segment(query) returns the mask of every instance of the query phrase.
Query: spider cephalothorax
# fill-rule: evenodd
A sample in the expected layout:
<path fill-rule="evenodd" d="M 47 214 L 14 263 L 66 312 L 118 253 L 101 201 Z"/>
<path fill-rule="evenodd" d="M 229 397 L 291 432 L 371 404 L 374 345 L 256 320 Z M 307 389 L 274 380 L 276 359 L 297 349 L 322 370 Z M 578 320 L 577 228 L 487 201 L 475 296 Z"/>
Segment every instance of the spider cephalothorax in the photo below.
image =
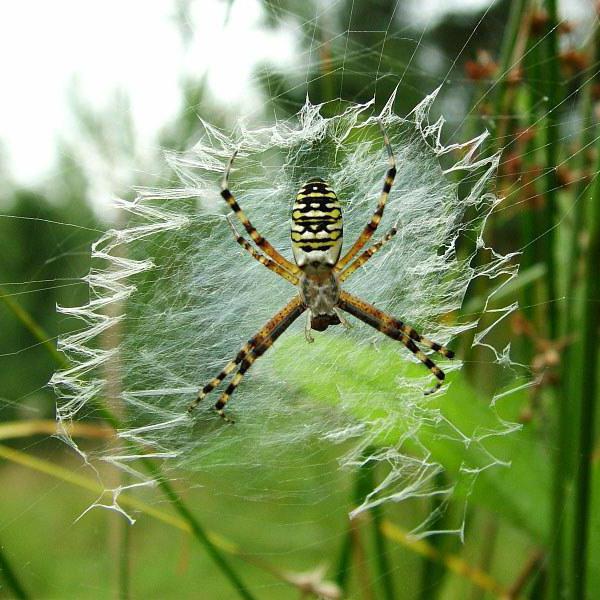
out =
<path fill-rule="evenodd" d="M 403 343 L 436 377 L 436 385 L 424 393 L 431 393 L 440 387 L 445 377 L 443 372 L 416 344 L 422 345 L 448 358 L 453 358 L 454 352 L 422 336 L 413 328 L 343 290 L 340 284 L 364 264 L 387 242 L 397 233 L 394 226 L 380 240 L 355 257 L 369 241 L 381 221 L 387 199 L 396 175 L 395 159 L 387 136 L 384 131 L 384 142 L 389 158 L 389 166 L 376 210 L 358 238 L 345 255 L 341 256 L 343 229 L 341 206 L 333 189 L 321 178 L 310 179 L 298 192 L 292 210 L 291 240 L 295 264 L 287 260 L 257 231 L 243 211 L 228 188 L 228 177 L 235 154 L 230 159 L 223 178 L 221 194 L 250 236 L 256 247 L 238 233 L 230 219 L 228 219 L 236 241 L 258 261 L 297 287 L 299 293 L 284 307 L 254 336 L 241 349 L 222 371 L 202 388 L 188 410 L 192 411 L 204 397 L 222 383 L 227 376 L 237 369 L 229 384 L 215 404 L 215 409 L 225 419 L 224 407 L 249 368 L 305 310 L 307 314 L 305 333 L 307 341 L 313 342 L 311 330 L 323 331 L 330 326 L 339 324 L 348 325 L 342 312 L 351 314 L 391 338 Z"/>

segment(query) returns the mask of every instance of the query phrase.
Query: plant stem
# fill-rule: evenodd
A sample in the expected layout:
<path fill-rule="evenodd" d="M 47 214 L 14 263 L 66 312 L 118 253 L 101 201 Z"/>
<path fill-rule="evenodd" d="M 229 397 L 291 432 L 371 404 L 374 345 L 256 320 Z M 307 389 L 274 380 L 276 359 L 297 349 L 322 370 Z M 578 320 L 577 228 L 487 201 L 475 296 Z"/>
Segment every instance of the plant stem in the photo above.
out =
<path fill-rule="evenodd" d="M 546 34 L 546 45 L 548 53 L 546 66 L 547 72 L 546 94 L 548 103 L 548 109 L 545 122 L 546 138 L 546 161 L 545 192 L 546 205 L 545 210 L 546 219 L 545 224 L 545 246 L 544 255 L 547 266 L 547 302 L 549 334 L 551 339 L 555 339 L 558 332 L 557 306 L 555 301 L 557 297 L 555 258 L 555 228 L 556 221 L 558 182 L 556 168 L 558 161 L 558 152 L 559 138 L 557 108 L 559 104 L 559 95 L 560 77 L 559 73 L 557 0 L 547 0 L 548 20 L 548 30 Z"/>
<path fill-rule="evenodd" d="M 444 582 L 445 571 L 442 565 L 435 561 L 425 559 L 422 563 L 422 569 L 420 575 L 421 584 L 418 600 L 430 600 L 437 597 Z M 435 494 L 431 497 L 429 510 L 431 514 L 441 514 L 443 499 L 442 495 Z M 429 542 L 436 551 L 441 554 L 443 546 L 443 540 L 441 535 L 434 535 L 429 538 Z M 438 473 L 434 478 L 436 489 L 442 489 L 449 484 L 445 478 L 444 473 Z M 441 517 L 433 522 L 430 527 L 438 529 L 444 529 L 444 524 Z"/>
<path fill-rule="evenodd" d="M 0 542 L 0 572 L 11 591 L 16 598 L 25 600 L 29 597 L 24 588 L 21 584 L 16 574 L 4 553 L 2 544 Z"/>
<path fill-rule="evenodd" d="M 335 580 L 341 591 L 345 595 L 347 591 L 348 582 L 351 570 L 351 561 L 353 549 L 353 535 L 350 529 L 349 529 L 344 538 L 340 552 L 336 573 Z"/>
<path fill-rule="evenodd" d="M 168 481 L 164 477 L 159 468 L 154 462 L 149 459 L 142 459 L 142 463 L 147 471 L 153 478 L 179 514 L 190 526 L 194 535 L 197 539 L 204 547 L 207 552 L 236 589 L 241 597 L 247 600 L 252 600 L 254 597 L 246 588 L 242 581 L 207 535 L 204 529 Z"/>
<path fill-rule="evenodd" d="M 422 539 L 416 539 L 389 521 L 383 521 L 382 530 L 386 537 L 401 544 L 405 547 L 427 559 L 443 565 L 450 572 L 469 581 L 495 598 L 507 599 L 507 590 L 498 582 L 487 573 L 468 563 L 458 555 L 442 552 L 428 542 Z"/>
<path fill-rule="evenodd" d="M 596 74 L 588 80 L 582 93 L 581 106 L 582 129 L 579 143 L 580 148 L 575 167 L 579 179 L 574 189 L 569 208 L 570 221 L 564 280 L 566 293 L 564 313 L 561 322 L 561 337 L 576 337 L 566 346 L 561 358 L 561 392 L 564 405 L 567 398 L 580 399 L 569 410 L 569 417 L 567 423 L 561 425 L 562 434 L 558 450 L 565 458 L 561 469 L 567 481 L 572 481 L 576 472 L 581 476 L 576 463 L 584 458 L 579 455 L 577 445 L 583 434 L 580 425 L 586 417 L 582 413 L 580 390 L 582 375 L 585 371 L 587 380 L 587 358 L 584 354 L 583 346 L 587 337 L 586 324 L 581 322 L 588 302 L 586 285 L 591 277 L 596 278 L 597 274 L 593 271 L 581 272 L 582 251 L 582 240 L 581 233 L 586 231 L 586 204 L 585 199 L 591 197 L 593 203 L 597 202 L 597 181 L 590 183 L 588 177 L 594 165 L 590 156 L 598 129 L 594 111 L 594 88 L 599 81 Z M 595 64 L 600 56 L 600 28 L 596 25 L 590 45 L 591 64 Z M 577 544 L 577 532 L 573 531 L 574 540 Z M 581 332 L 581 335 L 573 336 L 574 331 Z M 574 578 L 578 579 L 574 568 Z M 574 579 L 570 584 L 575 586 Z"/>
<path fill-rule="evenodd" d="M 46 332 L 42 327 L 38 325 L 28 312 L 21 307 L 1 285 L 0 287 L 0 299 L 5 303 L 8 308 L 17 318 L 33 335 L 37 339 L 42 343 L 44 347 L 51 355 L 58 365 L 65 369 L 69 365 L 64 356 L 58 351 Z"/>
<path fill-rule="evenodd" d="M 537 176 L 540 154 L 540 137 L 537 133 L 541 95 L 537 87 L 537 82 L 541 80 L 540 69 L 540 61 L 541 49 L 536 37 L 529 36 L 524 62 L 525 77 L 529 85 L 526 88 L 526 125 L 530 132 L 529 138 L 525 145 L 525 152 L 523 156 L 524 175 L 527 179 L 527 184 L 523 189 L 523 195 L 521 199 L 525 207 L 521 214 L 524 250 L 521 260 L 521 270 L 528 270 L 534 265 L 543 266 L 546 275 L 546 265 L 542 258 L 542 253 L 538 243 L 530 243 L 543 237 L 543 231 L 539 216 L 539 209 L 536 201 L 538 197 L 540 183 Z M 528 320 L 538 325 L 534 309 L 536 302 L 536 292 L 541 286 L 537 285 L 524 288 L 522 296 L 522 309 Z M 533 356 L 533 349 L 530 344 L 529 352 L 524 353 L 530 361 Z"/>
<path fill-rule="evenodd" d="M 524 23 L 523 16 L 526 4 L 530 0 L 514 0 L 510 6 L 510 11 L 507 25 L 503 35 L 499 64 L 500 77 L 497 83 L 494 106 L 495 106 L 494 115 L 501 118 L 504 114 L 506 93 L 507 89 L 507 80 L 509 76 L 514 58 L 514 53 L 519 32 Z"/>
<path fill-rule="evenodd" d="M 586 598 L 586 575 L 588 558 L 587 554 L 589 537 L 589 515 L 591 488 L 591 472 L 598 387 L 598 335 L 600 324 L 600 313 L 598 309 L 600 298 L 600 279 L 597 272 L 597 266 L 600 259 L 600 176 L 597 175 L 592 190 L 588 218 L 589 245 L 585 259 L 585 275 L 583 287 L 583 312 L 582 316 L 583 354 L 585 365 L 581 364 L 579 387 L 580 422 L 579 451 L 575 499 L 575 512 L 573 554 L 573 578 L 572 599 Z M 596 174 L 600 168 L 600 159 L 598 159 Z"/>
<path fill-rule="evenodd" d="M 120 527 L 118 532 L 119 538 L 118 584 L 119 600 L 129 600 L 131 597 L 131 564 L 130 560 L 131 552 L 131 547 L 132 525 L 125 519 L 121 519 L 119 523 Z"/>
<path fill-rule="evenodd" d="M 372 524 L 372 530 L 376 553 L 376 557 L 381 585 L 383 589 L 383 596 L 389 600 L 394 600 L 395 596 L 393 583 L 392 572 L 388 558 L 388 550 L 386 540 L 381 531 L 381 524 L 383 521 L 383 514 L 382 507 L 379 505 L 371 508 Z"/>
<path fill-rule="evenodd" d="M 557 108 L 559 104 L 559 88 L 560 84 L 558 54 L 558 17 L 556 0 L 545 0 L 548 17 L 544 48 L 546 52 L 545 65 L 545 93 L 548 105 L 545 120 L 545 165 L 546 171 L 544 179 L 545 195 L 545 202 L 543 223 L 544 231 L 542 252 L 547 269 L 546 278 L 546 291 L 548 335 L 551 340 L 556 340 L 558 333 L 557 288 L 557 277 L 555 255 L 555 230 L 557 206 L 558 182 L 556 168 L 558 161 L 558 121 Z M 565 568 L 564 547 L 565 539 L 563 521 L 566 500 L 568 431 L 569 431 L 569 415 L 566 397 L 550 388 L 549 394 L 555 408 L 554 417 L 554 429 L 557 441 L 554 459 L 553 501 L 551 515 L 551 524 L 549 531 L 555 533 L 550 539 L 550 595 L 557 600 L 563 597 Z"/>
<path fill-rule="evenodd" d="M 380 504 L 370 508 L 373 541 L 375 549 L 376 561 L 378 572 L 378 579 L 380 583 L 383 597 L 389 600 L 394 600 L 395 596 L 391 569 L 388 558 L 388 551 L 386 541 L 381 529 L 383 518 L 382 510 Z M 377 462 L 366 457 L 373 455 L 374 448 L 368 448 L 365 452 L 364 456 L 366 460 L 360 468 L 357 477 L 357 503 L 362 502 L 365 496 L 374 490 L 376 486 L 375 470 Z"/>

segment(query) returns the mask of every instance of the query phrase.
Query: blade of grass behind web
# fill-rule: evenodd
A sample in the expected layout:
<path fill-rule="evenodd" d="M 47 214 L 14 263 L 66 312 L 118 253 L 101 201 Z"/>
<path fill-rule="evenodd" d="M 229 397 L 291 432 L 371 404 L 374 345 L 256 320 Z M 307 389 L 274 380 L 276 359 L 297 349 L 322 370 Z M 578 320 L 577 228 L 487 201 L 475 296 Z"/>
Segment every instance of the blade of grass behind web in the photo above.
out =
<path fill-rule="evenodd" d="M 576 480 L 573 556 L 571 562 L 573 599 L 586 598 L 590 516 L 592 454 L 594 441 L 597 397 L 598 391 L 598 333 L 600 326 L 600 314 L 598 308 L 600 297 L 600 278 L 597 271 L 600 254 L 600 174 L 600 157 L 596 166 L 596 177 L 589 200 L 588 224 L 589 243 L 585 260 L 585 268 L 582 321 L 583 350 L 578 371 L 581 375 L 579 382 L 578 402 L 580 409 L 578 466 Z M 600 153 L 600 143 L 597 143 L 598 151 Z"/>
<path fill-rule="evenodd" d="M 544 121 L 545 143 L 544 210 L 543 223 L 544 231 L 542 252 L 546 267 L 546 310 L 547 334 L 550 340 L 556 340 L 558 332 L 557 277 L 555 254 L 558 190 L 558 180 L 556 168 L 559 160 L 559 124 L 557 111 L 559 106 L 560 85 L 558 39 L 558 13 L 557 0 L 545 0 L 544 4 L 546 8 L 548 17 L 542 53 L 546 54 L 544 58 L 544 92 L 547 98 L 548 109 Z M 553 497 L 551 519 L 555 534 L 550 545 L 550 597 L 557 599 L 563 597 L 567 563 L 565 559 L 565 539 L 563 523 L 566 498 L 567 470 L 567 456 L 569 420 L 567 399 L 555 389 L 551 387 L 547 390 L 554 407 L 553 425 L 555 439 Z"/>
<path fill-rule="evenodd" d="M 249 600 L 254 600 L 254 596 L 250 593 L 237 573 L 209 538 L 204 529 L 188 508 L 179 495 L 163 475 L 159 467 L 151 459 L 143 458 L 139 460 L 144 468 L 153 478 L 163 493 L 183 519 L 188 523 L 193 534 L 242 598 Z M 71 365 L 66 358 L 55 349 L 44 330 L 29 313 L 19 306 L 0 288 L 0 298 L 26 328 L 41 342 L 61 368 L 67 368 Z M 103 419 L 116 430 L 124 428 L 118 418 L 106 407 L 100 404 L 97 411 Z M 137 448 L 129 442 L 127 446 L 135 450 L 136 454 L 143 455 L 143 449 Z"/>
<path fill-rule="evenodd" d="M 10 563 L 4 553 L 4 549 L 2 544 L 0 541 L 0 572 L 8 587 L 14 596 L 20 600 L 26 600 L 29 596 L 20 582 Z"/>
<path fill-rule="evenodd" d="M 559 126 L 557 110 L 560 104 L 560 92 L 561 86 L 559 70 L 558 41 L 558 17 L 557 0 L 547 0 L 548 22 L 548 28 L 545 47 L 547 54 L 545 62 L 545 89 L 548 105 L 544 126 L 546 138 L 545 155 L 546 166 L 545 183 L 545 234 L 543 239 L 545 243 L 544 254 L 547 267 L 547 277 L 546 281 L 547 289 L 549 334 L 551 339 L 556 339 L 558 331 L 558 314 L 556 301 L 557 295 L 555 249 L 555 229 L 557 209 L 558 181 L 556 168 L 558 164 L 559 154 Z"/>

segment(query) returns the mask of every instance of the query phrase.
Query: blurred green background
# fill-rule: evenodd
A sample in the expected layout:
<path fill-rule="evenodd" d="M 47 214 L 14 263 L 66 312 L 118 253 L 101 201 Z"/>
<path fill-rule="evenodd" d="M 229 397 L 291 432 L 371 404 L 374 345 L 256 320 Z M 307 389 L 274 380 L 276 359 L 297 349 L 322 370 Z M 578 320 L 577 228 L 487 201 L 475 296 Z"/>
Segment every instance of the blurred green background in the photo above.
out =
<path fill-rule="evenodd" d="M 516 0 L 512 2 L 380 0 L 300 1 L 178 0 L 147 10 L 142 2 L 113 3 L 29 2 L 2 7 L 5 70 L 0 133 L 0 470 L 0 596 L 8 598 L 286 598 L 313 597 L 453 599 L 457 598 L 600 598 L 600 538 L 597 415 L 600 208 L 598 106 L 598 17 L 592 2 Z M 55 397 L 46 382 L 66 361 L 55 349 L 58 335 L 74 325 L 56 313 L 54 305 L 77 306 L 86 300 L 90 244 L 119 219 L 109 205 L 111 195 L 132 197 L 131 185 L 176 185 L 175 175 L 166 168 L 160 149 L 188 149 L 199 135 L 199 118 L 230 129 L 242 115 L 256 123 L 296 114 L 308 93 L 313 104 L 336 99 L 383 102 L 402 79 L 394 110 L 403 115 L 441 84 L 436 110 L 448 120 L 445 142 L 465 140 L 489 128 L 488 152 L 503 150 L 495 193 L 505 198 L 486 226 L 486 239 L 501 252 L 519 252 L 520 274 L 497 300 L 499 306 L 518 300 L 521 307 L 493 333 L 498 348 L 511 342 L 512 360 L 523 365 L 534 385 L 511 396 L 501 415 L 524 426 L 497 442 L 496 451 L 513 466 L 483 473 L 470 497 L 464 543 L 456 536 L 433 536 L 417 541 L 407 535 L 412 515 L 435 511 L 435 499 L 382 506 L 349 523 L 346 513 L 384 475 L 368 464 L 356 473 L 340 472 L 325 444 L 292 476 L 307 478 L 307 495 L 291 504 L 268 498 L 250 503 L 234 496 L 209 494 L 216 472 L 199 475 L 193 485 L 173 480 L 136 494 L 130 509 L 139 520 L 133 528 L 115 511 L 93 510 L 74 522 L 102 493 L 97 481 L 70 449 L 53 437 Z M 480 423 L 493 394 L 503 390 L 488 354 L 473 350 L 468 336 L 456 342 L 466 365 L 445 398 L 465 423 Z M 111 418 L 105 415 L 73 432 L 80 446 L 90 451 L 111 437 Z M 493 284 L 480 283 L 469 290 L 463 313 L 480 312 Z M 450 467 L 457 458 L 441 446 L 435 459 Z M 463 508 L 460 494 L 447 508 L 448 520 Z M 106 467 L 105 480 L 124 483 Z"/>

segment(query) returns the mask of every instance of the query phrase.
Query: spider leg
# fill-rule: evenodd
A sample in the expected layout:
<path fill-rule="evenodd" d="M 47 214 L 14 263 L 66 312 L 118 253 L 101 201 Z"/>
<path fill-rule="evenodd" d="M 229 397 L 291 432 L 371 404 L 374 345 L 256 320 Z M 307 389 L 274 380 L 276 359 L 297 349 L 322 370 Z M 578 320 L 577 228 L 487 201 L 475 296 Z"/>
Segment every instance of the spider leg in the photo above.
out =
<path fill-rule="evenodd" d="M 241 361 L 239 369 L 230 382 L 215 404 L 215 409 L 220 416 L 226 420 L 230 421 L 224 413 L 224 409 L 233 393 L 241 382 L 245 373 L 259 357 L 269 349 L 280 335 L 304 312 L 305 307 L 299 297 L 291 302 L 272 318 L 249 343 L 254 342 L 250 351 L 245 358 Z"/>
<path fill-rule="evenodd" d="M 240 350 L 234 359 L 227 364 L 219 374 L 199 390 L 197 398 L 189 405 L 188 412 L 192 412 L 205 396 L 211 392 L 240 364 L 239 369 L 215 406 L 220 415 L 224 417 L 223 409 L 229 398 L 241 380 L 245 372 L 257 358 L 265 352 L 273 343 L 306 309 L 299 295 L 292 300 L 269 320 Z"/>
<path fill-rule="evenodd" d="M 305 338 L 308 343 L 312 343 L 314 342 L 314 338 L 311 333 L 312 317 L 312 312 L 309 308 L 307 311 L 306 318 L 304 334 L 305 332 Z"/>
<path fill-rule="evenodd" d="M 415 329 L 410 326 L 380 310 L 363 300 L 344 291 L 341 291 L 340 299 L 352 304 L 365 312 L 370 312 L 375 314 L 386 323 L 388 323 L 394 328 L 399 330 L 407 337 L 431 349 L 445 357 L 450 359 L 454 358 L 455 354 L 452 350 L 419 334 Z"/>
<path fill-rule="evenodd" d="M 226 415 L 224 409 L 229 399 L 241 382 L 245 373 L 252 365 L 259 355 L 256 355 L 251 351 L 241 362 L 240 366 L 237 372 L 234 376 L 224 392 L 220 396 L 214 407 L 221 418 L 230 423 L 234 423 L 235 422 Z"/>
<path fill-rule="evenodd" d="M 215 377 L 202 388 L 198 392 L 196 399 L 189 405 L 188 410 L 191 413 L 204 398 L 207 395 L 213 391 L 230 373 L 234 371 L 238 364 L 247 356 L 251 349 L 251 340 L 242 347 L 234 359 L 229 362 Z"/>
<path fill-rule="evenodd" d="M 227 215 L 227 221 L 232 231 L 234 237 L 237 243 L 248 252 L 250 253 L 252 257 L 266 267 L 279 275 L 294 285 L 298 284 L 298 278 L 279 265 L 279 264 L 256 251 L 254 247 L 242 236 L 238 232 L 233 224 L 231 218 Z"/>
<path fill-rule="evenodd" d="M 333 309 L 343 327 L 347 329 L 351 329 L 352 327 L 351 323 L 346 319 L 341 309 L 337 307 L 334 307 Z"/>
<path fill-rule="evenodd" d="M 382 125 L 380 124 L 382 131 L 385 145 L 388 155 L 389 165 L 384 182 L 383 188 L 380 196 L 377 208 L 371 218 L 354 244 L 335 266 L 335 271 L 341 271 L 365 245 L 370 239 L 380 223 L 390 191 L 394 182 L 396 174 L 396 163 L 392 148 L 388 137 Z"/>
<path fill-rule="evenodd" d="M 428 395 L 440 388 L 445 378 L 444 372 L 427 356 L 416 346 L 416 341 L 434 350 L 447 358 L 453 358 L 454 353 L 450 350 L 439 344 L 421 336 L 411 327 L 383 312 L 366 302 L 346 292 L 342 291 L 340 296 L 339 307 L 392 339 L 402 342 L 433 374 L 437 379 L 435 386 L 424 393 Z"/>
<path fill-rule="evenodd" d="M 255 244 L 277 263 L 286 270 L 293 273 L 299 273 L 299 268 L 283 257 L 256 229 L 239 205 L 228 187 L 229 176 L 232 164 L 237 154 L 237 149 L 231 157 L 227 165 L 221 185 L 221 195 L 228 204 L 248 233 Z"/>
<path fill-rule="evenodd" d="M 393 226 L 383 238 L 366 250 L 353 262 L 339 275 L 339 282 L 341 283 L 351 275 L 355 271 L 363 265 L 376 253 L 391 239 L 396 235 L 397 231 L 396 226 Z"/>

